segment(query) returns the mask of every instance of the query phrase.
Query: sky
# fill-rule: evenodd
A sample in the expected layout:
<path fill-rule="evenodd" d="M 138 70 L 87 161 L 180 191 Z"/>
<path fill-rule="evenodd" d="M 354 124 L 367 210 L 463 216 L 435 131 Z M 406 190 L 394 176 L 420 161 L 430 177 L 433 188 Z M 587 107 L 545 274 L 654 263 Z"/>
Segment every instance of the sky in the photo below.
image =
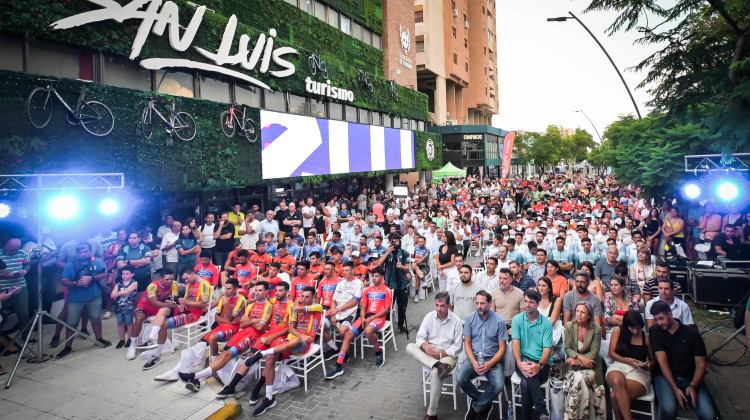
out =
<path fill-rule="evenodd" d="M 658 49 L 654 47 L 633 44 L 640 34 L 635 31 L 607 36 L 604 32 L 618 14 L 611 12 L 583 12 L 590 2 L 585 0 L 497 0 L 497 8 L 499 114 L 493 117 L 493 126 L 508 130 L 545 131 L 548 125 L 562 125 L 567 128 L 583 128 L 593 135 L 596 142 L 598 136 L 584 115 L 576 110 L 582 109 L 602 135 L 607 126 L 619 119 L 620 115 L 635 114 L 635 109 L 615 70 L 596 43 L 580 24 L 572 19 L 564 22 L 546 22 L 547 17 L 568 16 L 568 11 L 573 12 L 592 31 L 607 50 L 625 79 L 643 116 L 649 111 L 645 104 L 651 98 L 646 89 L 635 89 L 645 77 L 645 73 L 625 69 L 633 67 Z"/>

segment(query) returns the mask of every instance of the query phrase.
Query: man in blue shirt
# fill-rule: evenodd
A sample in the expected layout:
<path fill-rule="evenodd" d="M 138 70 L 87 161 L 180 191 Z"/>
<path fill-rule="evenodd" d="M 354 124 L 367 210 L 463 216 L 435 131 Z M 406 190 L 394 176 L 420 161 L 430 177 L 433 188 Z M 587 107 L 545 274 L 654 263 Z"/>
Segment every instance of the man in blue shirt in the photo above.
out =
<path fill-rule="evenodd" d="M 274 219 L 275 215 L 271 209 L 266 212 L 266 218 L 260 222 L 260 232 L 261 237 L 265 237 L 265 234 L 269 232 L 273 234 L 273 241 L 275 242 L 277 241 L 279 230 L 280 232 L 278 221 Z"/>
<path fill-rule="evenodd" d="M 546 407 L 544 393 L 540 387 L 548 380 L 552 362 L 551 356 L 552 350 L 552 322 L 546 317 L 539 314 L 538 307 L 541 296 L 537 291 L 529 290 L 524 293 L 525 311 L 516 315 L 511 322 L 512 336 L 512 349 L 516 367 L 516 373 L 521 379 L 522 419 L 530 419 L 532 408 L 540 420 L 549 420 L 549 413 Z"/>
<path fill-rule="evenodd" d="M 382 245 L 382 237 L 378 234 L 375 235 L 372 247 L 369 248 L 369 252 L 370 254 L 377 253 L 381 255 L 382 256 L 383 255 L 387 252 L 387 248 Z"/>
<path fill-rule="evenodd" d="M 315 234 L 309 234 L 308 237 L 308 243 L 304 247 L 304 257 L 308 259 L 312 252 L 318 252 L 320 256 L 326 255 L 324 249 L 317 243 Z"/>
<path fill-rule="evenodd" d="M 91 245 L 87 242 L 82 242 L 76 245 L 77 258 L 67 263 L 63 270 L 61 283 L 68 288 L 67 301 L 67 323 L 72 326 L 77 327 L 85 307 L 88 312 L 97 341 L 106 348 L 112 344 L 102 338 L 101 307 L 102 302 L 100 282 L 107 280 L 107 269 L 102 260 L 95 258 L 91 255 Z M 67 328 L 66 333 L 67 340 L 65 348 L 55 357 L 60 359 L 72 352 L 72 338 L 76 331 Z"/>
<path fill-rule="evenodd" d="M 327 242 L 326 245 L 326 253 L 330 253 L 330 251 L 332 247 L 336 247 L 342 250 L 345 249 L 345 245 L 343 241 L 341 239 L 341 232 L 339 231 L 335 231 L 333 232 L 332 233 L 332 239 Z"/>
<path fill-rule="evenodd" d="M 508 336 L 505 319 L 490 308 L 492 300 L 491 295 L 483 289 L 476 293 L 475 299 L 476 311 L 469 314 L 465 320 L 464 329 L 464 350 L 466 354 L 466 360 L 463 364 L 458 374 L 458 382 L 463 391 L 472 399 L 465 417 L 466 420 L 485 419 L 489 418 L 493 407 L 492 402 L 502 391 L 504 386 L 504 371 L 502 361 L 505 353 Z M 471 381 L 478 376 L 486 376 L 489 386 L 482 394 Z"/>
<path fill-rule="evenodd" d="M 595 266 L 600 259 L 600 255 L 596 252 L 592 250 L 592 243 L 591 238 L 585 237 L 581 239 L 581 243 L 582 251 L 578 252 L 575 257 L 575 262 L 576 268 L 580 269 L 583 262 L 588 261 Z"/>
<path fill-rule="evenodd" d="M 549 255 L 549 259 L 554 260 L 560 265 L 561 273 L 565 275 L 565 277 L 570 278 L 570 272 L 573 268 L 573 254 L 567 249 L 565 247 L 566 242 L 564 236 L 557 236 L 555 240 L 556 245 L 556 249 L 551 250 Z"/>
<path fill-rule="evenodd" d="M 301 249 L 296 243 L 292 236 L 285 236 L 284 240 L 286 245 L 287 253 L 291 255 L 296 259 L 299 259 Z"/>

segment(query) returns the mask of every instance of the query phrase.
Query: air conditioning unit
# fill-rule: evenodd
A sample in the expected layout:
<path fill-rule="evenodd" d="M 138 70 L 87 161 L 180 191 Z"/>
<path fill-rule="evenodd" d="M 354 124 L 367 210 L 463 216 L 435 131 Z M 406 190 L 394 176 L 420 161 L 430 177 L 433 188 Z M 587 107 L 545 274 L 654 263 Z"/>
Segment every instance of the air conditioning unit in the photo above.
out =
<path fill-rule="evenodd" d="M 463 22 L 465 23 L 465 28 L 467 28 L 467 30 L 470 26 L 468 21 Z"/>
<path fill-rule="evenodd" d="M 458 9 L 453 9 L 453 15 L 454 17 L 458 17 L 459 16 L 459 12 Z"/>
<path fill-rule="evenodd" d="M 458 125 L 458 121 L 454 119 L 455 120 L 450 120 L 450 119 L 446 121 L 446 125 Z"/>

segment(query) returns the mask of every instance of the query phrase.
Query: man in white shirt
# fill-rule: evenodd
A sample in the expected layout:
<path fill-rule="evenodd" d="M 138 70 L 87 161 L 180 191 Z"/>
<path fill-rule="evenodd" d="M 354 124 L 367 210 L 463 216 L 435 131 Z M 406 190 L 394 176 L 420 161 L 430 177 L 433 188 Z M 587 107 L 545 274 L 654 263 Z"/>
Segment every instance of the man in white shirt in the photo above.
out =
<path fill-rule="evenodd" d="M 679 319 L 681 323 L 687 326 L 693 326 L 695 325 L 690 308 L 684 301 L 674 296 L 674 286 L 672 281 L 668 277 L 664 278 L 659 278 L 658 285 L 659 296 L 647 302 L 645 311 L 647 327 L 649 329 L 654 325 L 654 317 L 650 311 L 652 306 L 655 301 L 662 301 L 668 303 L 675 319 Z"/>
<path fill-rule="evenodd" d="M 259 233 L 260 231 L 260 223 L 252 214 L 248 214 L 241 226 L 238 232 L 241 235 L 240 240 L 243 249 L 254 250 L 260 237 Z"/>
<path fill-rule="evenodd" d="M 302 207 L 301 211 L 303 219 L 303 225 L 302 225 L 304 232 L 305 237 L 307 237 L 309 231 L 313 226 L 313 219 L 315 215 L 315 208 L 313 205 L 313 199 L 309 196 L 306 201 L 306 206 Z M 322 231 L 318 233 L 323 233 Z"/>
<path fill-rule="evenodd" d="M 161 250 L 163 254 L 163 267 L 171 269 L 175 274 L 177 270 L 179 255 L 176 247 L 176 243 L 179 238 L 180 232 L 182 225 L 180 221 L 173 221 L 171 225 L 171 231 L 167 233 L 162 237 L 161 244 Z"/>
<path fill-rule="evenodd" d="M 165 218 L 165 224 L 159 227 L 157 230 L 155 241 L 158 245 L 160 243 L 163 237 L 171 231 L 172 225 L 174 221 L 172 214 L 167 214 Z"/>
<path fill-rule="evenodd" d="M 205 219 L 205 224 L 200 227 L 200 231 L 202 238 L 200 245 L 202 250 L 211 250 L 213 253 L 213 249 L 217 243 L 214 237 L 214 232 L 217 225 L 213 222 L 215 221 L 215 217 L 213 213 L 207 213 Z"/>
<path fill-rule="evenodd" d="M 480 272 L 476 275 L 475 280 L 480 286 L 484 290 L 489 292 L 495 288 L 499 287 L 498 278 L 498 273 L 496 269 L 498 264 L 498 259 L 494 256 L 490 256 L 487 260 L 486 266 L 485 270 Z"/>
<path fill-rule="evenodd" d="M 430 370 L 430 401 L 425 419 L 436 420 L 438 407 L 443 381 L 455 366 L 458 356 L 462 350 L 462 320 L 455 314 L 449 311 L 450 299 L 446 292 L 440 292 L 435 295 L 435 310 L 427 314 L 421 323 L 415 343 L 407 344 L 406 353 Z"/>

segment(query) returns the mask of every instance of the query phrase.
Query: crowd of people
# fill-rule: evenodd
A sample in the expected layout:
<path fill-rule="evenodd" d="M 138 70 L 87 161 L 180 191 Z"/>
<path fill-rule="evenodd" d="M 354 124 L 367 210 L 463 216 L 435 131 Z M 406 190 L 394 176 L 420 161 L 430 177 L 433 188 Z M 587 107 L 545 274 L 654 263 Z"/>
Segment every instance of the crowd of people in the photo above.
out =
<path fill-rule="evenodd" d="M 275 406 L 275 362 L 306 353 L 313 342 L 322 342 L 325 360 L 336 360 L 324 379 L 333 380 L 342 375 L 355 341 L 366 338 L 375 350 L 374 367 L 386 363 L 377 337 L 393 314 L 393 329 L 408 335 L 406 306 L 425 300 L 429 286 L 436 290 L 435 309 L 422 320 L 416 339 L 406 352 L 430 371 L 431 390 L 441 390 L 443 380 L 452 373 L 471 400 L 466 419 L 486 419 L 510 375 L 519 378 L 522 398 L 522 418 L 549 418 L 543 387 L 552 375 L 563 380 L 566 419 L 603 418 L 610 408 L 618 419 L 632 419 L 631 401 L 655 389 L 662 419 L 675 418 L 678 406 L 691 406 L 702 419 L 714 419 L 714 411 L 703 381 L 706 370 L 706 350 L 687 306 L 678 296 L 682 286 L 670 279 L 670 266 L 660 257 L 671 245 L 690 251 L 697 243 L 707 246 L 706 258 L 742 258 L 750 241 L 750 214 L 734 212 L 721 217 L 709 203 L 695 220 L 665 199 L 658 208 L 633 187 L 620 185 L 608 176 L 588 177 L 579 174 L 507 181 L 469 177 L 415 187 L 406 198 L 364 190 L 357 197 L 337 197 L 315 206 L 312 197 L 298 202 L 283 200 L 262 212 L 257 205 L 206 214 L 201 222 L 193 217 L 180 221 L 168 214 L 156 229 L 146 226 L 101 232 L 57 244 L 49 234 L 41 245 L 21 238 L 9 238 L 0 252 L 3 308 L 15 314 L 22 329 L 36 304 L 32 266 L 41 259 L 44 306 L 50 304 L 58 290 L 66 296 L 61 318 L 87 335 L 89 323 L 100 346 L 112 345 L 102 337 L 102 319 L 116 317 L 119 339 L 116 345 L 130 361 L 144 350 L 144 371 L 160 365 L 170 330 L 198 322 L 210 323 L 210 329 L 193 349 L 209 359 L 209 366 L 187 367 L 182 362 L 154 380 L 183 382 L 196 393 L 205 379 L 238 363 L 237 357 L 247 357 L 216 397 L 232 396 L 261 359 L 265 361 L 262 378 L 250 389 L 256 417 Z M 64 346 L 56 356 L 61 359 L 73 351 L 75 331 L 58 324 L 50 347 Z M 426 418 L 436 419 L 440 392 L 432 392 Z M 610 390 L 611 407 L 606 407 L 605 382 Z M 488 382 L 480 393 L 475 378 Z"/>

